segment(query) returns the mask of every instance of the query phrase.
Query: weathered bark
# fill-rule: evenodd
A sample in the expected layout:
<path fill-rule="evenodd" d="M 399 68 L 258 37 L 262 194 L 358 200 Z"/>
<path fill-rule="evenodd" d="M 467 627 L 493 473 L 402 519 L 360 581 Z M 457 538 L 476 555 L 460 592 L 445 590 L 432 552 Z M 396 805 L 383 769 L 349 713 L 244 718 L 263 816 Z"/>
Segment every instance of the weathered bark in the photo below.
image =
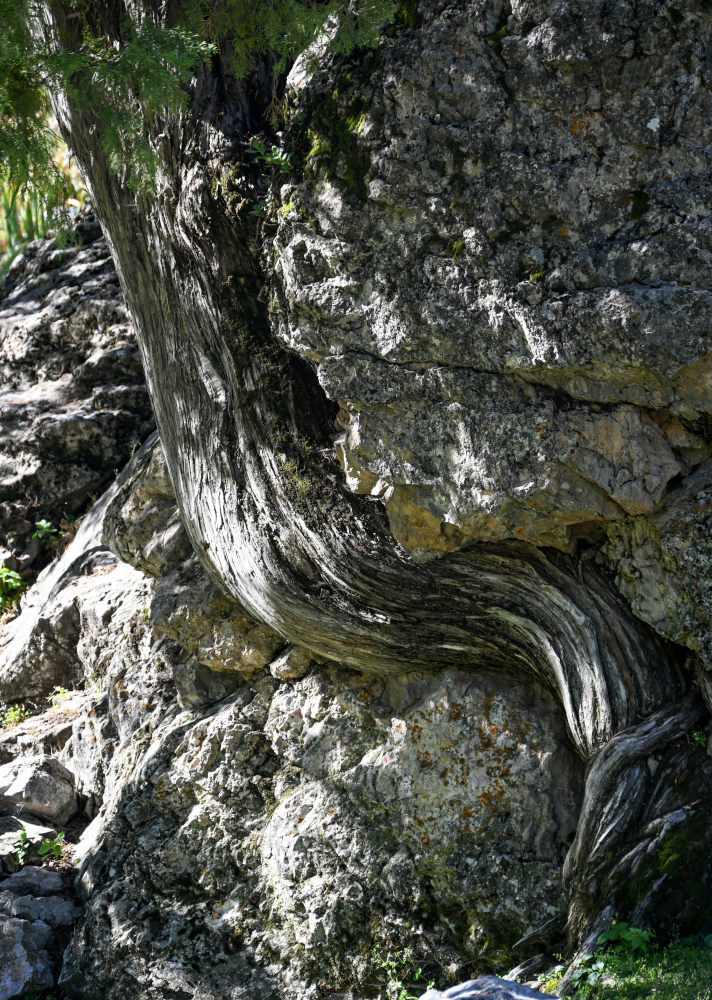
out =
<path fill-rule="evenodd" d="M 271 96 L 266 69 L 244 83 L 230 78 L 223 65 L 198 69 L 187 113 L 150 127 L 162 163 L 156 196 L 131 194 L 106 168 L 99 131 L 91 113 L 56 99 L 60 123 L 83 169 L 95 208 L 107 232 L 140 342 L 155 413 L 184 521 L 196 551 L 215 579 L 255 617 L 317 655 L 366 672 L 380 673 L 427 666 L 508 667 L 537 675 L 559 695 L 576 750 L 591 763 L 581 826 L 566 869 L 572 892 L 572 934 L 582 933 L 610 895 L 612 873 L 640 836 L 640 761 L 678 742 L 702 714 L 701 703 L 684 697 L 689 681 L 678 654 L 640 625 L 592 568 L 564 555 L 549 555 L 523 544 L 476 545 L 421 566 L 394 541 L 379 500 L 352 495 L 345 487 L 331 445 L 333 410 L 308 363 L 285 353 L 272 338 L 261 295 L 266 283 L 258 262 L 257 229 L 251 209 L 259 193 L 258 171 L 241 153 L 249 136 L 263 125 L 263 112 Z M 665 823 L 669 788 L 661 783 L 647 809 L 645 823 Z M 52 14 L 61 30 L 76 28 L 57 6 Z M 94 5 L 107 14 L 111 3 Z"/>

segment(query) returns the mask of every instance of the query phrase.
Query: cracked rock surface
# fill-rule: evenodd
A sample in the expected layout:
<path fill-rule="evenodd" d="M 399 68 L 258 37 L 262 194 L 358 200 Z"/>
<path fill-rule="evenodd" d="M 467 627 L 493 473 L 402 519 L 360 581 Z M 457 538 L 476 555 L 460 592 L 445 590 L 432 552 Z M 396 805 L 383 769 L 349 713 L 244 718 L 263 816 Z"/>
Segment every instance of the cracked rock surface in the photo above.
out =
<path fill-rule="evenodd" d="M 42 564 L 42 544 L 32 537 L 36 520 L 45 519 L 58 526 L 62 518 L 79 514 L 91 496 L 101 491 L 154 426 L 144 382 L 140 359 L 109 252 L 97 222 L 90 217 L 78 223 L 75 235 L 79 245 L 58 249 L 51 240 L 36 240 L 16 259 L 0 289 L 0 538 L 6 565 L 31 574 L 33 564 Z"/>
<path fill-rule="evenodd" d="M 420 4 L 421 26 L 382 46 L 368 65 L 345 67 L 326 92 L 326 69 L 301 87 L 310 144 L 302 182 L 283 187 L 274 263 L 274 318 L 285 344 L 317 363 L 323 388 L 341 405 L 339 450 L 351 489 L 384 498 L 395 536 L 417 555 L 456 548 L 468 541 L 515 537 L 564 549 L 574 549 L 580 528 L 650 512 L 710 453 L 712 216 L 709 204 L 710 141 L 709 10 L 704 3 L 669 4 L 522 0 L 508 4 L 479 0 L 459 5 Z"/>
<path fill-rule="evenodd" d="M 40 990 L 54 986 L 58 964 L 57 944 L 66 941 L 70 929 L 80 912 L 70 897 L 67 877 L 51 869 L 28 866 L 0 881 L 0 999 L 7 1000 L 25 995 L 25 991 Z"/>

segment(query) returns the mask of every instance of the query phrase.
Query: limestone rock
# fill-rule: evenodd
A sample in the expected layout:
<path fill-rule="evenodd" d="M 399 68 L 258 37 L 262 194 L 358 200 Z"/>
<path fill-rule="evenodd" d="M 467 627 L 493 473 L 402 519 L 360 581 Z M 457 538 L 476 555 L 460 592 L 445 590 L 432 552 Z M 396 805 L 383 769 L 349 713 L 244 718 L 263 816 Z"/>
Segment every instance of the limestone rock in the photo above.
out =
<path fill-rule="evenodd" d="M 707 672 L 712 671 L 712 463 L 707 462 L 685 481 L 652 516 L 623 522 L 610 532 L 609 540 L 604 549 L 604 557 L 614 570 L 616 584 L 636 614 L 663 635 L 686 646 L 698 654 Z"/>
<path fill-rule="evenodd" d="M 267 666 L 285 641 L 271 630 L 249 618 L 233 598 L 226 596 L 213 582 L 192 551 L 178 514 L 176 502 L 160 444 L 152 439 L 146 446 L 145 455 L 108 505 L 105 522 L 105 536 L 116 554 L 147 574 L 158 577 L 150 609 L 150 620 L 155 632 L 176 641 L 192 659 L 188 677 L 183 670 L 176 682 L 186 699 L 201 698 L 197 691 L 192 689 L 197 665 L 213 672 L 229 672 L 249 676 Z"/>
<path fill-rule="evenodd" d="M 397 33 L 397 43 L 382 46 L 365 71 L 329 69 L 294 76 L 295 97 L 312 145 L 302 179 L 283 186 L 273 249 L 272 317 L 285 345 L 317 364 L 321 385 L 340 406 L 338 448 L 350 488 L 384 499 L 396 537 L 418 556 L 450 550 L 471 541 L 520 536 L 537 544 L 573 550 L 580 530 L 653 511 L 677 480 L 710 454 L 705 418 L 712 406 L 709 168 L 709 82 L 682 67 L 705 65 L 710 23 L 700 0 L 678 13 L 665 4 L 549 3 L 521 0 L 510 7 L 476 0 L 454 6 L 420 2 L 418 30 Z"/>
<path fill-rule="evenodd" d="M 269 676 L 242 686 L 234 696 L 208 713 L 169 714 L 154 732 L 150 751 L 137 759 L 127 745 L 120 755 L 132 754 L 135 778 L 131 793 L 114 787 L 97 820 L 82 877 L 87 906 L 62 973 L 81 997 L 93 997 L 100 981 L 117 997 L 158 997 L 167 982 L 179 996 L 191 996 L 191 967 L 204 969 L 201 989 L 210 997 L 266 974 L 276 996 L 304 997 L 320 979 L 339 997 L 352 987 L 355 967 L 365 981 L 376 972 L 374 945 L 386 950 L 396 941 L 453 966 L 477 954 L 505 955 L 508 945 L 541 922 L 542 913 L 563 919 L 563 897 L 558 872 L 574 830 L 582 780 L 581 765 L 567 747 L 562 721 L 550 695 L 536 686 L 463 671 L 377 682 L 323 669 L 300 680 L 280 683 Z M 191 912 L 191 940 L 177 932 Z"/>
<path fill-rule="evenodd" d="M 63 888 L 63 880 L 60 873 L 50 868 L 26 865 L 5 879 L 0 884 L 3 892 L 10 892 L 21 895 L 28 894 L 35 897 L 52 895 L 61 892 Z"/>
<path fill-rule="evenodd" d="M 53 986 L 55 982 L 50 957 L 47 949 L 51 932 L 49 927 L 41 922 L 32 922 L 8 917 L 0 912 L 0 999 L 5 1000 L 22 996 L 27 991 L 34 989 L 42 989 Z"/>
<path fill-rule="evenodd" d="M 122 465 L 154 426 L 139 357 L 108 249 L 96 222 L 88 218 L 77 225 L 79 245 L 60 250 L 49 240 L 34 241 L 14 263 L 0 290 L 0 372 L 4 389 L 0 395 L 0 542 L 23 570 L 30 567 L 42 550 L 37 539 L 31 540 L 35 520 L 45 518 L 57 527 L 63 517 L 80 512 L 91 495 L 101 491 L 115 468 Z"/>
<path fill-rule="evenodd" d="M 213 671 L 234 672 L 248 677 L 267 666 L 278 650 L 284 646 L 284 640 L 272 630 L 248 617 L 234 599 L 224 595 L 215 585 L 193 554 L 178 570 L 157 582 L 151 608 L 151 622 L 157 633 L 167 636 L 176 641 L 200 663 Z"/>
<path fill-rule="evenodd" d="M 6 812 L 25 812 L 60 826 L 77 813 L 77 804 L 74 777 L 54 756 L 37 756 L 22 759 L 0 766 L 0 808 Z"/>
<path fill-rule="evenodd" d="M 193 551 L 182 526 L 163 451 L 155 433 L 146 442 L 145 450 L 138 459 L 131 477 L 124 481 L 109 504 L 104 522 L 104 540 L 119 558 L 152 577 L 164 575 L 181 564 Z"/>
<path fill-rule="evenodd" d="M 290 646 L 268 665 L 271 675 L 280 680 L 299 679 L 307 674 L 313 661 L 308 652 L 298 647 Z"/>
<path fill-rule="evenodd" d="M 20 895 L 6 889 L 3 883 L 0 883 L 0 914 L 34 922 L 41 920 L 54 929 L 71 925 L 76 919 L 80 912 L 78 908 L 68 900 L 56 896 L 44 897 L 37 897 L 30 895 Z"/>
<path fill-rule="evenodd" d="M 65 881 L 60 873 L 47 869 L 28 866 L 0 882 L 0 995 L 3 999 L 24 996 L 27 990 L 54 986 L 56 980 L 57 954 L 61 950 L 70 929 L 79 914 L 79 909 L 67 896 Z"/>
<path fill-rule="evenodd" d="M 533 1000 L 546 997 L 547 995 L 526 985 L 501 979 L 489 974 L 442 991 L 430 988 L 419 1000 Z"/>
<path fill-rule="evenodd" d="M 120 563 L 102 543 L 103 520 L 106 507 L 123 481 L 120 477 L 83 517 L 79 528 L 69 545 L 54 562 L 47 567 L 23 599 L 22 614 L 7 624 L 0 638 L 0 701 L 43 699 L 56 685 L 72 687 L 84 677 L 79 637 L 88 624 L 85 619 L 91 617 L 93 630 L 108 629 L 115 611 L 125 605 L 121 614 L 127 615 L 147 602 L 136 593 L 144 586 L 144 579 L 132 568 Z"/>
<path fill-rule="evenodd" d="M 87 698 L 82 692 L 72 694 L 54 704 L 45 712 L 38 715 L 33 715 L 0 734 L 0 764 L 5 764 L 20 756 L 28 756 L 39 753 L 57 755 L 64 747 L 71 736 L 73 721 L 85 711 Z"/>

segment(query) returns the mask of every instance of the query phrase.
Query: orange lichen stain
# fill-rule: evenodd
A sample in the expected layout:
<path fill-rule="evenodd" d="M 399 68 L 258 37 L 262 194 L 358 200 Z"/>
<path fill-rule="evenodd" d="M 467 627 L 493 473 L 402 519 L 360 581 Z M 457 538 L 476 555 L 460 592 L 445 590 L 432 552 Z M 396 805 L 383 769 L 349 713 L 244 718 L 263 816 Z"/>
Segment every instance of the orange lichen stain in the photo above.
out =
<path fill-rule="evenodd" d="M 599 111 L 595 112 L 584 112 L 570 123 L 569 128 L 572 134 L 576 135 L 588 129 L 595 120 L 602 118 L 602 113 Z"/>
<path fill-rule="evenodd" d="M 421 736 L 423 731 L 423 727 L 416 721 L 412 719 L 410 726 L 411 738 L 414 740 L 419 739 Z"/>
<path fill-rule="evenodd" d="M 568 236 L 568 231 L 566 228 L 562 228 L 559 233 L 560 238 L 567 238 Z"/>
<path fill-rule="evenodd" d="M 465 716 L 465 710 L 462 705 L 454 702 L 451 702 L 448 706 L 448 715 L 450 721 L 461 721 Z"/>

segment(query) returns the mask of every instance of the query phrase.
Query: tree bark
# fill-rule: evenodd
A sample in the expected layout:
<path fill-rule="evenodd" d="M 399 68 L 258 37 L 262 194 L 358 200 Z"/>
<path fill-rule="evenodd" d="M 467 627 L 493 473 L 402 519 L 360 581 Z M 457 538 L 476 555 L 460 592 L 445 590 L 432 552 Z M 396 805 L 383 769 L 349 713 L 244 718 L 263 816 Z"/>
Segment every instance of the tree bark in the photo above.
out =
<path fill-rule="evenodd" d="M 676 775 L 684 772 L 684 737 L 703 711 L 700 701 L 685 696 L 690 684 L 679 655 L 638 622 L 592 567 L 518 543 L 474 546 L 421 566 L 394 541 L 380 501 L 348 492 L 332 450 L 334 408 L 320 388 L 311 364 L 280 349 L 271 333 L 263 299 L 268 280 L 260 267 L 255 202 L 261 195 L 259 169 L 243 155 L 248 138 L 263 127 L 271 93 L 268 65 L 259 66 L 248 81 L 235 81 L 218 61 L 198 69 L 186 113 L 146 126 L 161 160 L 157 194 L 133 194 L 107 169 L 96 118 L 56 94 L 56 108 L 61 127 L 82 168 L 93 205 L 107 233 L 141 347 L 151 397 L 184 522 L 197 553 L 216 581 L 253 615 L 289 640 L 346 666 L 373 673 L 459 665 L 514 668 L 538 676 L 558 694 L 575 748 L 590 763 L 585 805 L 566 871 L 572 899 L 571 935 L 579 939 L 618 890 L 613 872 L 652 841 L 651 827 L 669 815 L 669 786 L 659 779 L 654 790 L 641 780 L 644 763 L 653 753 L 677 754 Z M 78 30 L 59 4 L 51 12 L 59 32 Z M 94 5 L 110 23 L 114 6 L 107 1 Z M 639 917 L 648 918 L 657 904 L 653 893 Z"/>

